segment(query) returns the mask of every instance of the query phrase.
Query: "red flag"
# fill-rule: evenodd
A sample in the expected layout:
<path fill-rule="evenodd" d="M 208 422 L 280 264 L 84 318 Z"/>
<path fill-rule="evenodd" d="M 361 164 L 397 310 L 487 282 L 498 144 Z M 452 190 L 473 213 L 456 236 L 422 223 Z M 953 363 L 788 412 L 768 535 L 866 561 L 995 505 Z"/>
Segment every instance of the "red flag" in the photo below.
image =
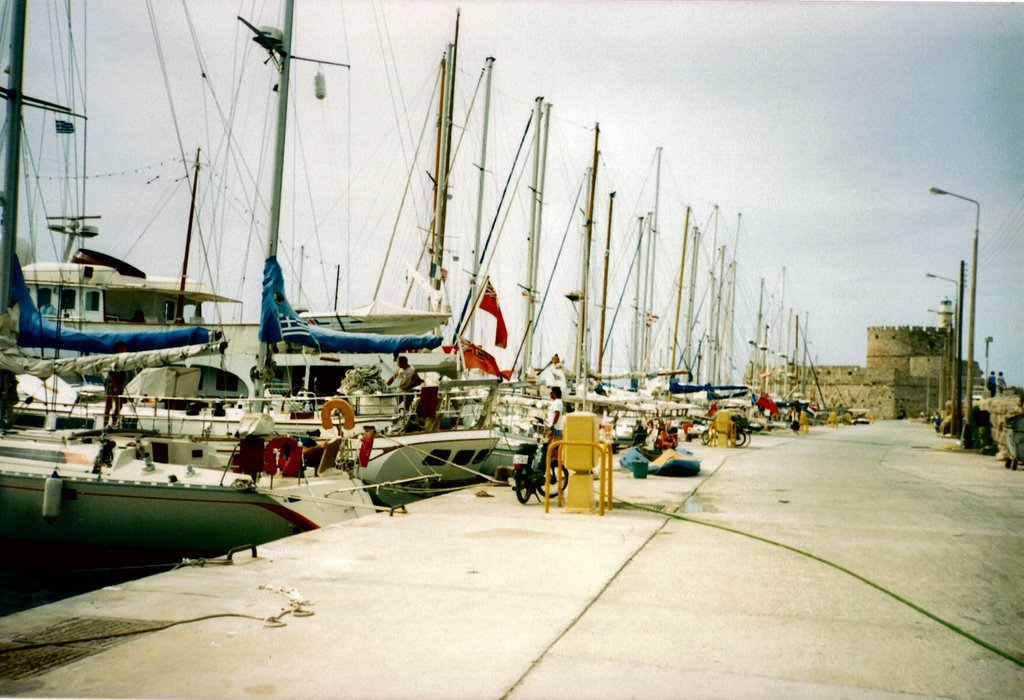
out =
<path fill-rule="evenodd" d="M 507 329 L 498 302 L 495 289 L 488 280 L 483 294 L 479 303 L 479 308 L 493 315 L 497 321 L 495 341 L 496 346 L 504 349 L 507 345 Z"/>
<path fill-rule="evenodd" d="M 477 368 L 489 374 L 509 380 L 511 376 L 511 370 L 507 371 L 500 370 L 496 359 L 480 347 L 463 339 L 462 344 L 462 351 L 466 368 Z M 444 353 L 450 353 L 455 349 L 454 346 L 443 346 Z"/>

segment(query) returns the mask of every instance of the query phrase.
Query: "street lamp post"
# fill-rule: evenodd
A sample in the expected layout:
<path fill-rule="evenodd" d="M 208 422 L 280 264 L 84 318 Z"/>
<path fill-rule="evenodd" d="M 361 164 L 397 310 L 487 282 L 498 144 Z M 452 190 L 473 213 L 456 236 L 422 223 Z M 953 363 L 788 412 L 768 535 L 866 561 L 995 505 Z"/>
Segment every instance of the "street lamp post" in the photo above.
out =
<path fill-rule="evenodd" d="M 970 304 L 968 327 L 968 360 L 967 405 L 962 445 L 966 448 L 973 448 L 973 439 L 971 433 L 971 419 L 973 399 L 974 373 L 974 341 L 977 273 L 977 258 L 980 216 L 980 203 L 973 199 L 937 188 L 931 187 L 930 193 L 936 195 L 948 195 L 974 204 L 976 208 L 976 220 L 974 232 L 972 254 Z"/>
<path fill-rule="evenodd" d="M 985 345 L 985 369 L 984 374 L 987 378 L 989 371 L 989 345 L 993 342 L 994 338 L 992 336 L 988 336 L 984 339 Z"/>
<path fill-rule="evenodd" d="M 926 277 L 950 282 L 955 286 L 957 302 L 952 328 L 947 336 L 948 340 L 947 354 L 952 372 L 950 377 L 951 413 L 951 435 L 956 436 L 960 434 L 962 423 L 962 343 L 963 291 L 962 287 L 964 262 L 960 263 L 960 281 L 926 272 Z M 956 344 L 953 343 L 953 332 L 956 332 Z"/>

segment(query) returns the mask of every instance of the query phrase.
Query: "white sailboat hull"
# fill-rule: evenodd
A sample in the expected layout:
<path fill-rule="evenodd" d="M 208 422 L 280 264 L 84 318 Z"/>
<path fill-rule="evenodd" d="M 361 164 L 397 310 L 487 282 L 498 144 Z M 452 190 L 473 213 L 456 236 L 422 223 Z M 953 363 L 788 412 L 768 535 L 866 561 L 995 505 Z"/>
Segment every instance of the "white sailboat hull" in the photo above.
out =
<path fill-rule="evenodd" d="M 254 482 L 250 477 L 224 469 L 199 465 L 148 463 L 134 458 L 135 445 L 116 447 L 112 465 L 93 474 L 92 460 L 99 448 L 95 445 L 67 446 L 9 439 L 0 441 L 0 539 L 13 543 L 85 548 L 146 555 L 157 560 L 181 556 L 220 556 L 235 548 L 256 545 L 369 513 L 369 501 L 347 473 L 302 479 L 278 478 L 275 484 L 266 475 Z M 55 486 L 46 482 L 55 475 L 60 483 Z"/>

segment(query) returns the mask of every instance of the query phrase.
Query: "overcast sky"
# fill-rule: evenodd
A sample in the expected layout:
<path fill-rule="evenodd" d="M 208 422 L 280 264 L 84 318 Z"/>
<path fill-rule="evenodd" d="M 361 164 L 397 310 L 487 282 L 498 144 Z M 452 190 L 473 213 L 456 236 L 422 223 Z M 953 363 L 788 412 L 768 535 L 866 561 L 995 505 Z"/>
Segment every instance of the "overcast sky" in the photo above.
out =
<path fill-rule="evenodd" d="M 737 264 L 733 366 L 748 362 L 763 278 L 771 336 L 790 326 L 791 314 L 809 319 L 810 354 L 818 363 L 864 365 L 868 326 L 933 325 L 939 303 L 955 286 L 924 274 L 956 278 L 961 258 L 970 266 L 975 206 L 957 198 L 928 195 L 933 185 L 981 202 L 975 355 L 984 368 L 985 338 L 991 335 L 989 366 L 1024 384 L 1024 4 L 880 3 L 463 2 L 458 57 L 455 137 L 462 140 L 454 166 L 446 265 L 456 314 L 466 292 L 476 218 L 483 98 L 479 81 L 486 56 L 495 57 L 483 215 L 485 236 L 537 95 L 552 103 L 539 280 L 542 293 L 553 276 L 540 324 L 535 360 L 572 352 L 574 310 L 563 294 L 580 286 L 582 219 L 574 198 L 591 160 L 596 122 L 600 127 L 591 295 L 598 301 L 610 192 L 615 190 L 608 320 L 622 297 L 610 350 L 613 367 L 628 367 L 638 217 L 655 209 L 655 149 L 662 147 L 653 312 L 664 320 L 656 330 L 654 366 L 669 365 L 685 207 L 701 233 L 694 344 L 707 327 L 708 275 L 714 239 Z M 257 25 L 282 25 L 275 2 L 152 2 L 92 0 L 86 17 L 74 17 L 76 66 L 68 72 L 69 47 L 59 2 L 31 3 L 26 92 L 73 107 L 89 116 L 72 137 L 53 134 L 52 116 L 25 116 L 39 186 L 30 201 L 37 259 L 53 259 L 59 246 L 39 223 L 44 213 L 82 212 L 81 195 L 60 190 L 64 172 L 87 170 L 84 213 L 102 215 L 93 245 L 160 276 L 179 274 L 188 206 L 188 182 L 182 161 L 203 148 L 198 232 L 189 270 L 246 303 L 225 310 L 224 320 L 254 319 L 266 236 L 274 73 L 235 16 L 242 15 Z M 281 252 L 296 305 L 331 309 L 338 277 L 339 307 L 368 303 L 384 266 L 381 299 L 404 301 L 403 266 L 414 263 L 427 225 L 436 75 L 445 44 L 453 40 L 457 3 L 298 1 L 294 54 L 352 65 L 350 70 L 322 65 L 329 95 L 321 102 L 312 95 L 316 64 L 295 64 Z M 528 219 L 529 137 L 495 228 L 488 269 L 509 324 L 510 349 L 496 353 L 509 366 L 524 329 L 525 236 Z M 777 352 L 794 352 L 776 339 Z"/>

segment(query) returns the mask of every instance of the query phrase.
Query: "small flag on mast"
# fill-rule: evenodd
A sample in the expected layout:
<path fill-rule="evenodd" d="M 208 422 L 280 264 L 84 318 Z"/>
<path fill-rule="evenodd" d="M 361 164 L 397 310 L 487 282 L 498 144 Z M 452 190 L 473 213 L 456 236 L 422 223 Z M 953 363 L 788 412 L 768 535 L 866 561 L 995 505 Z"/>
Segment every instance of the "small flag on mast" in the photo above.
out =
<path fill-rule="evenodd" d="M 61 134 L 71 134 L 75 133 L 74 123 L 60 119 L 56 119 L 55 122 L 56 133 Z"/>

